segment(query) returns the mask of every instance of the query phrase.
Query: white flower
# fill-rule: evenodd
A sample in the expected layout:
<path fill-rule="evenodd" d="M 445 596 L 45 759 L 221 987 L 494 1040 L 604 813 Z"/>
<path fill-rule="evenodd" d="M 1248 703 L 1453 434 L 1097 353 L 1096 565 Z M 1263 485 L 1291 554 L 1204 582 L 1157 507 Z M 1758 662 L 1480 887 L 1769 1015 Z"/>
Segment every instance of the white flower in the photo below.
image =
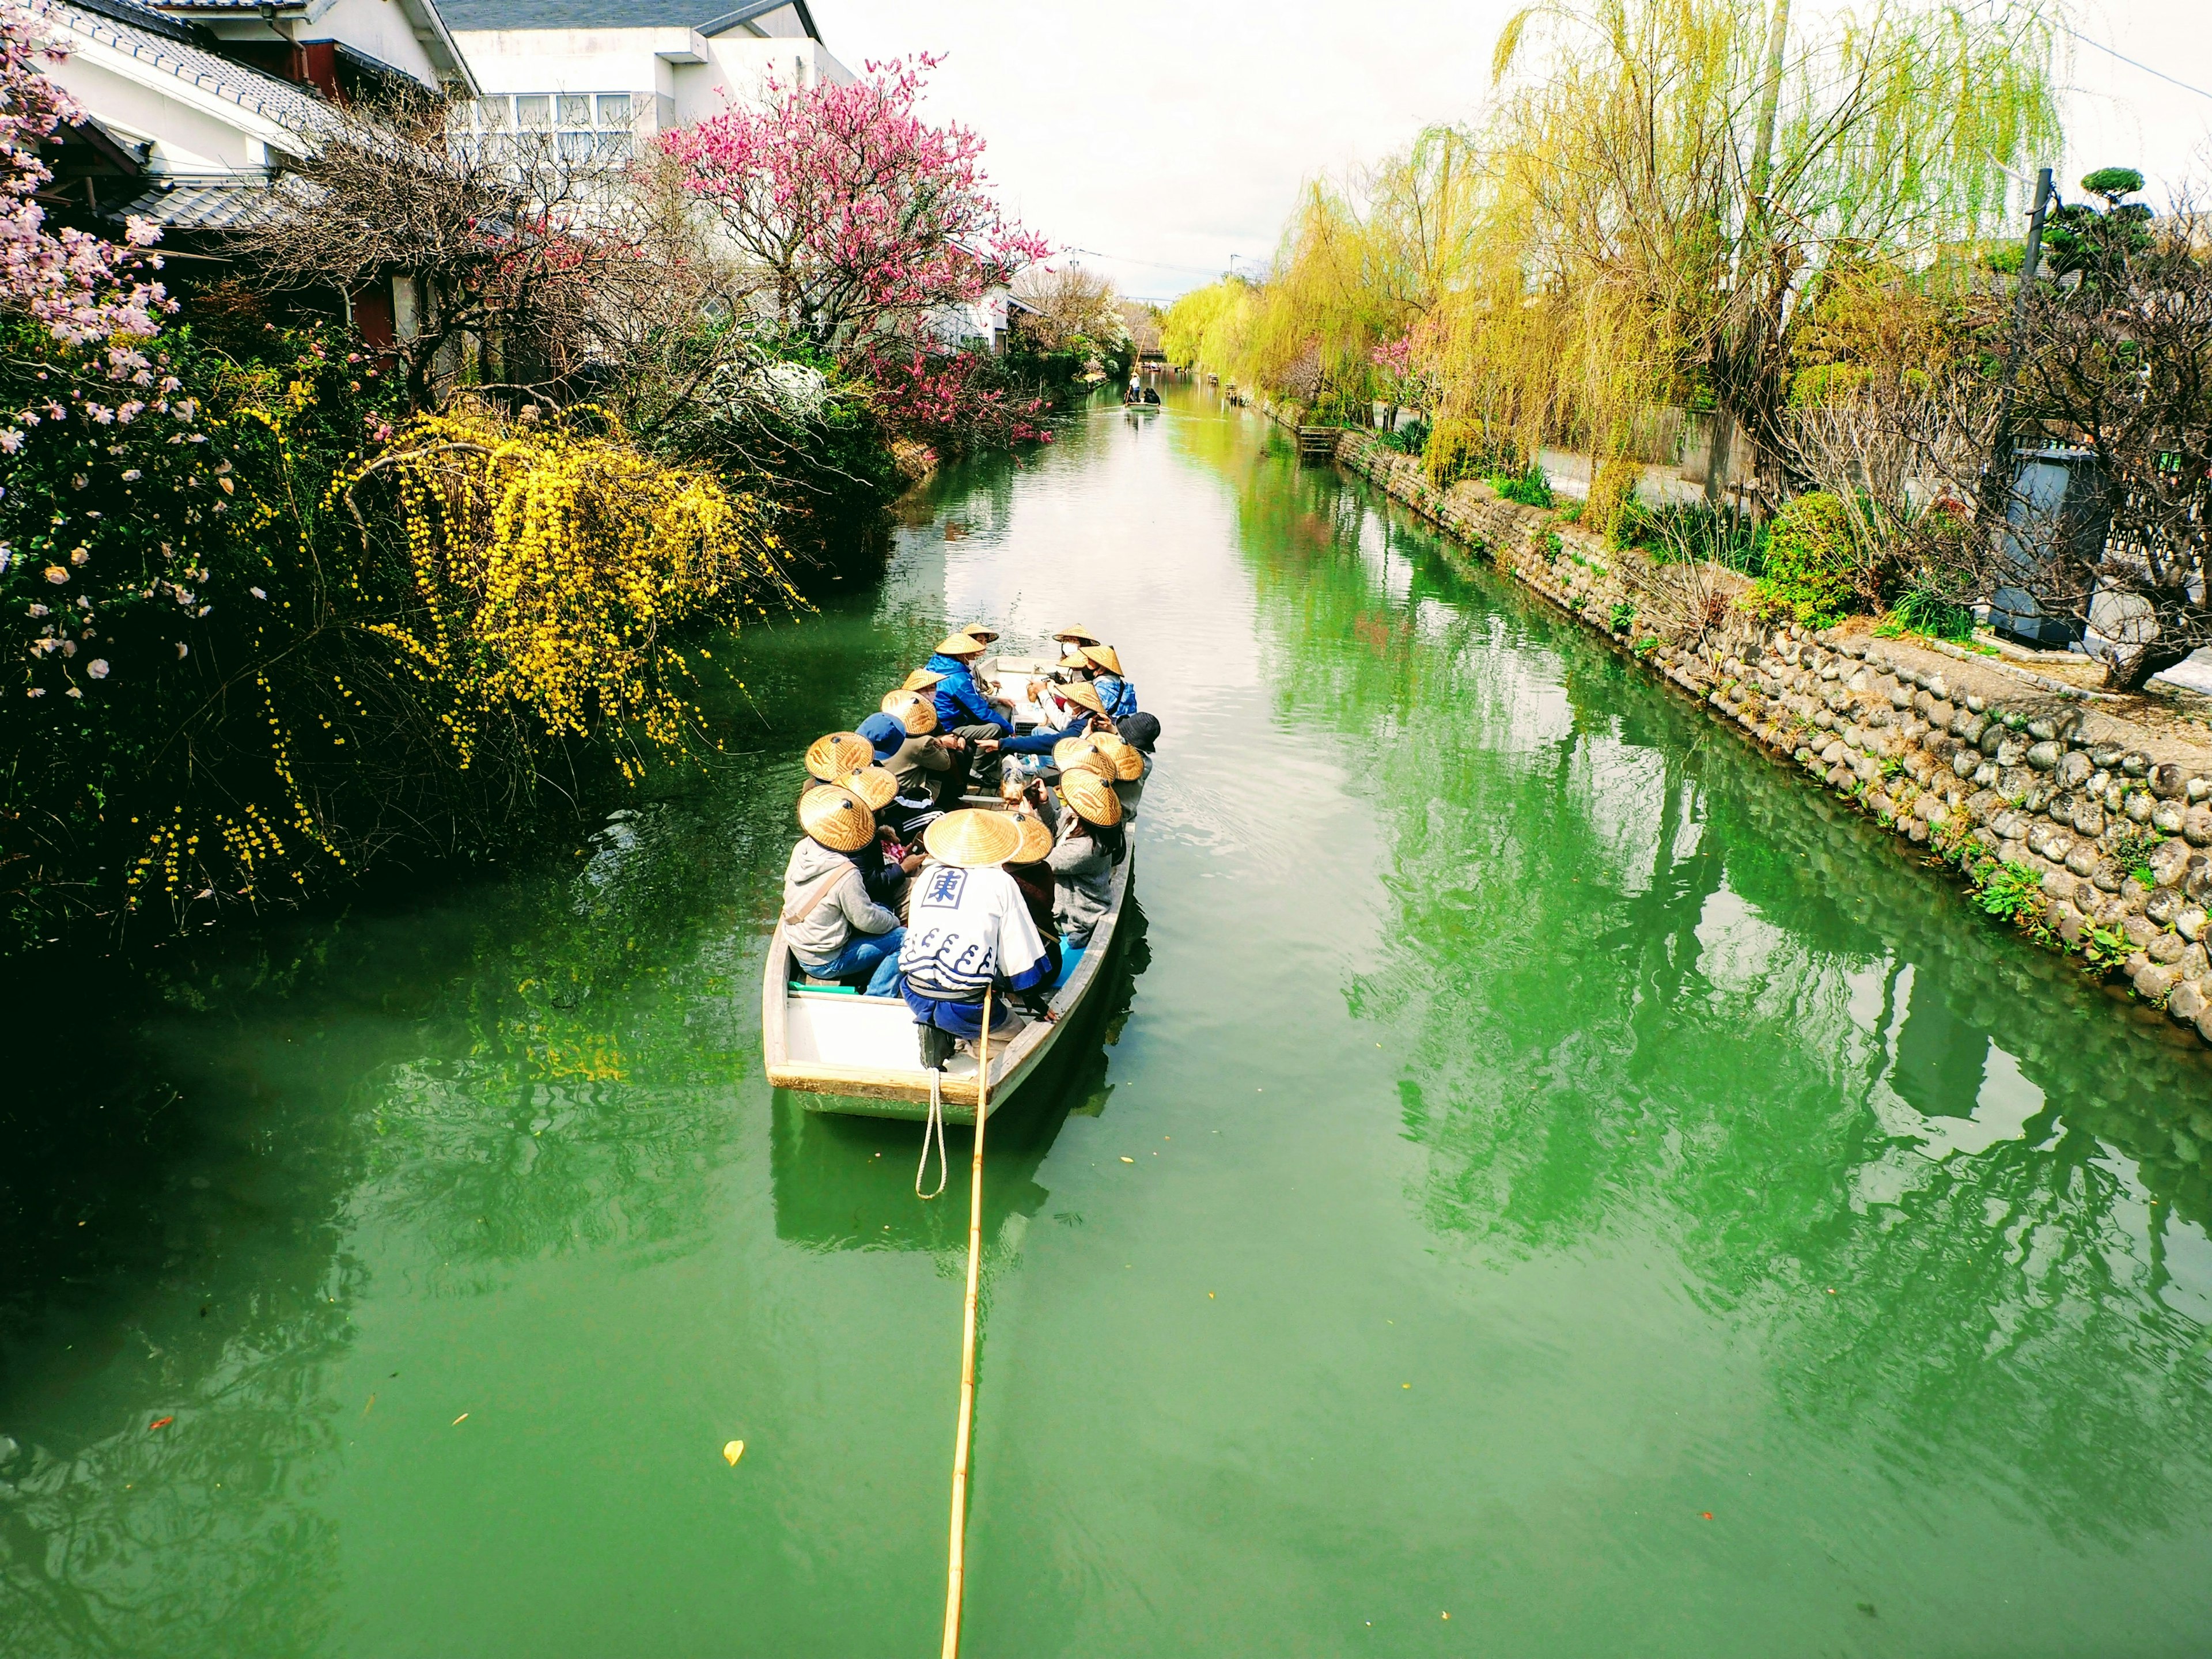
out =
<path fill-rule="evenodd" d="M 35 618 L 50 615 L 49 608 L 44 605 L 34 603 L 28 607 L 28 614 Z"/>
<path fill-rule="evenodd" d="M 49 565 L 45 571 L 46 580 L 56 586 L 65 584 L 69 580 L 69 572 L 59 565 Z"/>
<path fill-rule="evenodd" d="M 94 659 L 87 665 L 87 674 L 94 679 L 103 679 L 108 676 L 111 665 L 106 659 Z"/>
<path fill-rule="evenodd" d="M 76 686 L 71 686 L 67 689 L 65 695 L 72 698 L 81 700 L 83 695 L 82 689 Z"/>
<path fill-rule="evenodd" d="M 125 470 L 121 477 L 126 482 L 136 482 L 143 477 L 142 470 L 135 468 Z"/>
<path fill-rule="evenodd" d="M 189 653 L 188 645 L 182 641 L 178 641 L 175 646 L 178 657 L 181 659 L 188 656 Z"/>
<path fill-rule="evenodd" d="M 45 689 L 39 687 L 27 688 L 26 696 L 33 698 L 40 697 L 46 695 Z"/>
<path fill-rule="evenodd" d="M 257 599 L 265 601 L 268 597 L 264 590 L 258 586 L 249 588 L 250 594 Z"/>

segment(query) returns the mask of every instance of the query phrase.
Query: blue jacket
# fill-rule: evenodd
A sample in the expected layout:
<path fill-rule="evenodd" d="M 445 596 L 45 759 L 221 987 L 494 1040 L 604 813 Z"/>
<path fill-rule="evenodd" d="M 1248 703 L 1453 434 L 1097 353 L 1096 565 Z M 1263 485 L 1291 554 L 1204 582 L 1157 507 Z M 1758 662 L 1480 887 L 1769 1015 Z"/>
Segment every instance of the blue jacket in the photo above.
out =
<path fill-rule="evenodd" d="M 1098 696 L 1108 716 L 1117 722 L 1139 712 L 1133 688 L 1125 678 L 1103 673 L 1091 679 L 1092 687 Z"/>
<path fill-rule="evenodd" d="M 1000 747 L 1002 753 L 1018 753 L 1049 755 L 1056 743 L 1069 738 L 1083 735 L 1088 730 L 1088 715 L 1080 714 L 1064 730 L 1051 731 L 1041 726 L 1026 736 L 1014 737 L 1000 740 Z"/>
<path fill-rule="evenodd" d="M 934 689 L 934 708 L 940 732 L 949 732 L 960 726 L 988 725 L 995 727 L 1002 737 L 1012 737 L 1016 728 L 988 704 L 968 660 L 939 653 L 932 655 L 926 665 L 928 671 L 945 677 Z"/>

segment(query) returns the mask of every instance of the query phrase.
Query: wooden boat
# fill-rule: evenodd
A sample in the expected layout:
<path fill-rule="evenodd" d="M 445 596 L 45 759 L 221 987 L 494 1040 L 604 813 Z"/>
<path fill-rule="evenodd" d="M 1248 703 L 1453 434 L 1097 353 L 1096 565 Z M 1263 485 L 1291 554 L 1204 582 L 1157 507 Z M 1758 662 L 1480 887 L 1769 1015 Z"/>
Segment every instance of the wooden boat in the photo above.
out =
<path fill-rule="evenodd" d="M 810 1111 L 924 1120 L 929 1115 L 932 1076 L 921 1062 L 918 1030 L 904 1000 L 793 984 L 793 965 L 780 921 L 768 950 L 763 987 L 763 1051 L 770 1085 L 800 1092 Z M 1004 1048 L 992 1045 L 989 1107 L 994 1115 L 1042 1067 L 1101 982 L 1128 899 L 1136 856 L 1133 820 L 1127 818 L 1129 851 L 1114 873 L 1109 908 L 1066 982 L 1052 995 L 1050 1023 L 1030 1018 Z M 1046 714 L 1027 689 L 1053 669 L 1047 660 L 1005 657 L 979 665 L 978 678 L 1016 706 L 1017 724 L 1028 728 Z M 938 1077 L 945 1121 L 972 1125 L 978 1097 L 978 1066 L 973 1055 L 958 1052 Z M 996 797 L 969 797 L 965 805 L 998 810 Z"/>

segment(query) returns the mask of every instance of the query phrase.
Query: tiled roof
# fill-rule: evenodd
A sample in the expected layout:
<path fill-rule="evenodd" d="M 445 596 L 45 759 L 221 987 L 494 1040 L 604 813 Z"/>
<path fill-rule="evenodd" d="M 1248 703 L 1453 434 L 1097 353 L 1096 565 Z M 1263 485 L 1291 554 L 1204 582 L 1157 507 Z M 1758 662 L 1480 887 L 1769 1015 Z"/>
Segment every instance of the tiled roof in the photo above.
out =
<path fill-rule="evenodd" d="M 61 0 L 28 0 L 32 10 L 63 29 L 126 53 L 179 79 L 295 131 L 310 132 L 329 119 L 328 107 L 295 86 L 176 38 L 176 24 L 125 0 L 98 0 L 98 9 Z"/>
<path fill-rule="evenodd" d="M 792 5 L 807 37 L 821 39 L 804 0 L 440 0 L 440 9 L 451 30 L 588 29 L 658 27 L 688 27 L 712 36 Z"/>
<path fill-rule="evenodd" d="M 125 205 L 112 210 L 109 216 L 118 221 L 136 216 L 149 219 L 173 231 L 222 231 L 266 223 L 278 216 L 281 208 L 275 193 L 264 184 L 179 178 L 163 180 Z"/>

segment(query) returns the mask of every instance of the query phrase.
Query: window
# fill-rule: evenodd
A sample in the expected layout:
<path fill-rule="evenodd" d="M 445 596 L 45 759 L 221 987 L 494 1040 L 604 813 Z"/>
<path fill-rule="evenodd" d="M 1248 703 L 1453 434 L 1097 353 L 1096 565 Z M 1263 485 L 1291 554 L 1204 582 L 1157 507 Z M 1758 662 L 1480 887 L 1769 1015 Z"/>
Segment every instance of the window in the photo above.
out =
<path fill-rule="evenodd" d="M 599 125 L 602 129 L 627 130 L 632 125 L 632 100 L 629 94 L 603 94 L 597 96 Z"/>
<path fill-rule="evenodd" d="M 475 105 L 480 126 L 483 130 L 494 131 L 505 130 L 508 124 L 508 100 L 504 97 L 488 97 L 477 100 Z"/>
<path fill-rule="evenodd" d="M 547 94 L 522 94 L 515 98 L 517 125 L 522 129 L 544 130 L 551 126 L 551 97 Z"/>
<path fill-rule="evenodd" d="M 556 96 L 557 124 L 562 129 L 583 128 L 589 129 L 592 125 L 592 98 L 587 94 L 563 94 Z"/>

